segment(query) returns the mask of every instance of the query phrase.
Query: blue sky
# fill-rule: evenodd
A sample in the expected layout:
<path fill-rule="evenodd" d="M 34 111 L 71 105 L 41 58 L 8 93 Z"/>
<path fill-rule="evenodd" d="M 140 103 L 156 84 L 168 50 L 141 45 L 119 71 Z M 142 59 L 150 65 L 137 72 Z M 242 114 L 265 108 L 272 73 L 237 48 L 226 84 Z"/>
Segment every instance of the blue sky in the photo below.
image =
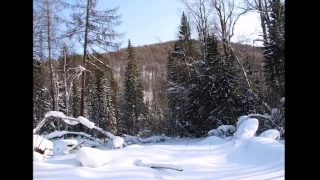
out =
<path fill-rule="evenodd" d="M 134 46 L 157 43 L 161 40 L 163 42 L 177 39 L 177 33 L 179 29 L 180 21 L 182 12 L 184 9 L 184 5 L 178 0 L 100 0 L 98 5 L 101 9 L 119 6 L 119 12 L 122 16 L 122 24 L 116 29 L 120 32 L 124 32 L 126 33 L 122 40 L 125 42 L 121 46 L 126 48 L 129 37 Z M 242 40 L 242 38 L 238 36 L 244 35 L 244 37 L 248 38 L 248 43 L 252 44 L 252 39 L 257 38 L 258 32 L 261 30 L 257 13 L 249 13 L 243 16 L 238 21 L 235 30 L 235 37 L 231 40 L 235 41 Z"/>
<path fill-rule="evenodd" d="M 178 0 L 99 0 L 99 8 L 111 8 L 119 6 L 119 13 L 122 17 L 122 24 L 116 29 L 120 32 L 124 32 L 126 34 L 123 38 L 124 43 L 123 43 L 122 47 L 127 47 L 127 41 L 129 38 L 134 46 L 157 43 L 161 40 L 163 42 L 176 39 L 176 36 L 180 22 L 181 14 L 181 6 L 182 6 Z"/>
<path fill-rule="evenodd" d="M 110 9 L 119 6 L 118 14 L 121 14 L 122 18 L 122 24 L 114 29 L 121 33 L 125 33 L 125 36 L 120 40 L 123 42 L 121 48 L 126 47 L 128 39 L 130 39 L 133 46 L 143 45 L 169 41 L 177 39 L 177 35 L 179 28 L 182 11 L 185 9 L 184 5 L 178 0 L 98 0 L 98 10 Z M 258 37 L 258 33 L 260 30 L 260 25 L 257 13 L 249 13 L 239 19 L 235 28 L 235 34 L 232 41 L 238 41 L 243 39 L 238 37 L 243 34 L 247 39 L 247 43 L 252 45 L 252 40 Z"/>

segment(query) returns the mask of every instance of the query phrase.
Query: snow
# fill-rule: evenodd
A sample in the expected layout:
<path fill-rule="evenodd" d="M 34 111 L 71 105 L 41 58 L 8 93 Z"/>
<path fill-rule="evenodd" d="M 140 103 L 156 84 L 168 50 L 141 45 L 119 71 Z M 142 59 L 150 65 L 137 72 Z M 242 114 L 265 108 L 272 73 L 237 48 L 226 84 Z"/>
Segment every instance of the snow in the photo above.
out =
<path fill-rule="evenodd" d="M 240 124 L 240 125 L 235 133 L 235 138 L 238 139 L 243 139 L 250 138 L 254 136 L 258 128 L 259 124 L 259 123 L 258 119 L 254 118 L 250 118 L 250 119 L 245 120 L 241 123 Z"/>
<path fill-rule="evenodd" d="M 284 145 L 275 140 L 269 139 L 270 138 L 257 137 L 253 137 L 255 138 L 244 140 L 242 140 L 241 144 L 233 149 L 228 155 L 227 157 L 230 162 L 245 164 L 252 165 L 268 165 L 269 163 L 276 164 L 284 164 Z M 259 161 L 256 160 L 258 159 Z"/>
<path fill-rule="evenodd" d="M 224 142 L 225 142 L 224 139 L 221 138 L 216 136 L 210 136 L 206 138 L 198 143 L 198 144 L 203 145 L 218 144 Z"/>
<path fill-rule="evenodd" d="M 245 120 L 249 118 L 248 116 L 244 115 L 245 116 L 240 116 L 238 119 L 237 123 L 237 127 L 239 127 L 241 123 L 245 121 Z"/>
<path fill-rule="evenodd" d="M 37 135 L 33 135 L 33 147 L 36 147 L 44 151 L 46 148 L 52 150 L 53 148 L 53 143 L 49 140 L 41 136 Z"/>
<path fill-rule="evenodd" d="M 76 125 L 80 123 L 77 121 L 66 119 L 62 118 L 63 121 L 68 124 L 74 126 L 72 125 Z"/>
<path fill-rule="evenodd" d="M 218 134 L 218 130 L 217 129 L 213 129 L 208 132 L 208 136 L 214 135 L 215 136 L 219 135 Z"/>
<path fill-rule="evenodd" d="M 44 161 L 44 156 L 41 154 L 35 151 L 33 151 L 33 161 L 40 161 L 40 162 Z"/>
<path fill-rule="evenodd" d="M 88 147 L 82 147 L 79 151 L 76 156 L 77 160 L 79 161 L 81 166 L 94 168 L 102 166 L 108 163 L 112 158 L 111 154 L 109 154 L 109 152 L 96 149 Z"/>
<path fill-rule="evenodd" d="M 133 143 L 134 144 L 140 144 L 140 143 L 135 136 L 125 135 L 124 140 L 126 143 L 129 142 Z"/>
<path fill-rule="evenodd" d="M 59 144 L 63 144 L 67 146 L 68 145 L 74 145 L 79 143 L 78 140 L 74 139 L 63 139 L 59 140 L 56 140 L 52 141 L 54 145 Z"/>
<path fill-rule="evenodd" d="M 221 137 L 222 136 L 229 136 L 233 133 L 235 132 L 236 128 L 234 126 L 230 125 L 223 125 L 219 126 L 217 129 L 213 129 L 208 132 L 208 136 L 212 136 L 212 135 Z"/>
<path fill-rule="evenodd" d="M 280 132 L 278 130 L 274 129 L 269 129 L 271 130 L 267 130 L 263 132 L 258 136 L 260 137 L 264 137 L 276 140 L 280 140 Z"/>
<path fill-rule="evenodd" d="M 53 155 L 57 156 L 55 155 L 61 155 L 65 153 L 67 151 L 68 147 L 66 144 L 62 143 L 58 143 L 54 145 L 53 154 Z"/>
<path fill-rule="evenodd" d="M 94 127 L 94 123 L 90 121 L 86 118 L 82 116 L 80 116 L 77 118 L 81 123 L 82 124 L 89 128 L 90 129 L 92 129 Z"/>
<path fill-rule="evenodd" d="M 66 117 L 63 112 L 57 111 L 50 111 L 45 114 L 45 118 L 52 116 L 62 118 Z"/>
<path fill-rule="evenodd" d="M 140 137 L 139 142 L 144 143 L 156 142 L 160 142 L 171 139 L 171 138 L 164 135 L 160 135 L 162 136 L 153 136 L 148 138 L 142 139 Z"/>
<path fill-rule="evenodd" d="M 114 148 L 122 148 L 123 147 L 124 139 L 123 138 L 118 136 L 114 136 L 112 140 L 113 140 L 113 144 Z"/>
<path fill-rule="evenodd" d="M 66 134 L 75 134 L 84 136 L 89 137 L 90 137 L 92 136 L 82 132 L 80 132 L 63 131 L 55 131 L 53 132 L 48 134 L 45 136 L 49 139 L 55 138 L 56 137 L 60 137 Z"/>
<path fill-rule="evenodd" d="M 143 144 L 140 145 L 136 144 L 120 149 L 102 150 L 86 147 L 82 147 L 77 154 L 71 154 L 48 157 L 44 162 L 38 162 L 34 161 L 33 166 L 34 171 L 33 173 L 34 179 L 41 180 L 62 180 L 66 179 L 71 180 L 86 180 L 93 179 L 98 180 L 109 179 L 107 180 L 132 179 L 171 179 L 206 180 L 218 179 L 231 180 L 235 179 L 239 180 L 250 179 L 284 179 L 284 144 L 268 138 L 256 137 L 248 139 L 240 140 L 237 147 L 230 138 L 221 138 L 213 136 L 205 138 L 191 139 L 182 138 L 173 139 L 163 142 Z M 149 167 L 152 165 L 162 165 L 182 168 L 184 171 L 176 171 L 168 169 L 154 169 Z"/>
<path fill-rule="evenodd" d="M 221 131 L 226 132 L 230 131 L 231 133 L 235 132 L 235 127 L 232 125 L 222 125 L 218 127 L 217 130 Z"/>
<path fill-rule="evenodd" d="M 281 103 L 285 103 L 285 97 L 282 97 L 280 101 Z"/>

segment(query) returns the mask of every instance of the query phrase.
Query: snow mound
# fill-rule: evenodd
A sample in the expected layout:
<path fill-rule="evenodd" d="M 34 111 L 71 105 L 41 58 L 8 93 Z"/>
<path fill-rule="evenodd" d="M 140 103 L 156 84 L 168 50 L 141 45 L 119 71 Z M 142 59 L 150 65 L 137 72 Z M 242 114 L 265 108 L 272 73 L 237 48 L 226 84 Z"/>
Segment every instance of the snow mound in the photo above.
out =
<path fill-rule="evenodd" d="M 280 132 L 278 130 L 274 129 L 269 129 L 271 130 L 267 130 L 263 132 L 258 136 L 260 137 L 264 137 L 276 140 L 280 140 Z"/>
<path fill-rule="evenodd" d="M 206 138 L 199 142 L 198 143 L 198 144 L 203 145 L 210 145 L 217 144 L 221 144 L 226 142 L 227 141 L 219 137 L 215 136 L 210 136 Z"/>
<path fill-rule="evenodd" d="M 253 164 L 251 165 L 260 164 L 275 163 L 279 162 L 284 164 L 284 145 L 275 140 L 274 140 L 267 138 L 258 137 L 254 137 L 251 139 L 241 140 L 239 146 L 236 146 L 227 156 L 228 160 L 235 163 L 242 164 Z"/>
<path fill-rule="evenodd" d="M 93 148 L 87 147 L 82 147 L 79 151 L 76 156 L 76 159 L 80 162 L 81 166 L 94 168 L 102 166 L 108 163 L 112 158 L 108 153 L 108 152 Z"/>
<path fill-rule="evenodd" d="M 49 140 L 38 135 L 33 135 L 33 147 L 36 147 L 44 151 L 46 148 L 50 150 L 53 150 L 53 143 Z"/>
<path fill-rule="evenodd" d="M 254 136 L 258 128 L 259 124 L 259 123 L 258 119 L 254 118 L 250 118 L 242 122 L 235 133 L 235 138 L 237 139 L 241 139 L 250 138 Z"/>
<path fill-rule="evenodd" d="M 94 123 L 90 121 L 86 118 L 82 116 L 79 116 L 77 119 L 84 125 L 90 129 L 92 129 L 94 127 Z"/>
<path fill-rule="evenodd" d="M 114 136 L 113 139 L 113 144 L 114 148 L 122 148 L 123 147 L 124 139 L 123 138 L 118 136 Z"/>
<path fill-rule="evenodd" d="M 33 151 L 33 161 L 38 161 L 43 162 L 44 160 L 44 156 L 41 154 L 35 151 Z"/>

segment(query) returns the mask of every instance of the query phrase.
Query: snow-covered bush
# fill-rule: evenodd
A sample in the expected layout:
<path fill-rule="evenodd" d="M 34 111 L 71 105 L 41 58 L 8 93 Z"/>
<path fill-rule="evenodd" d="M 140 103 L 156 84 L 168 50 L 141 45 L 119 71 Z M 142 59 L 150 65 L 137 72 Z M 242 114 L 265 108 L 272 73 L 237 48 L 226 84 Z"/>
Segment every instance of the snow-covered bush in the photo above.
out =
<path fill-rule="evenodd" d="M 223 125 L 219 126 L 217 129 L 213 129 L 208 132 L 208 136 L 213 136 L 224 137 L 231 136 L 235 131 L 235 127 L 231 125 Z"/>
<path fill-rule="evenodd" d="M 278 130 L 274 129 L 269 129 L 271 130 L 267 130 L 263 132 L 258 136 L 260 137 L 264 137 L 276 140 L 280 140 L 280 132 Z"/>
<path fill-rule="evenodd" d="M 238 124 L 239 124 L 235 133 L 234 132 L 235 139 L 243 139 L 250 138 L 254 136 L 259 126 L 259 122 L 258 119 L 254 118 L 246 119 L 247 118 L 242 118 L 240 123 L 237 123 Z M 239 117 L 238 122 L 239 122 L 239 118 L 240 119 Z"/>

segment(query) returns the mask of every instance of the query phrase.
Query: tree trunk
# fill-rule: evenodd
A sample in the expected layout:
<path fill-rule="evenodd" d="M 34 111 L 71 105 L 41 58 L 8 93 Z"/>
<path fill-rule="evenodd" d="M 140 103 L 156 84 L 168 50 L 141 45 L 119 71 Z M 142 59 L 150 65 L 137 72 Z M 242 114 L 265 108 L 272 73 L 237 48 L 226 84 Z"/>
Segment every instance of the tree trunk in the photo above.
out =
<path fill-rule="evenodd" d="M 58 111 L 59 109 L 58 105 L 56 83 L 55 79 L 53 66 L 51 56 L 51 35 L 50 26 L 51 28 L 50 19 L 50 15 L 49 2 L 50 1 L 46 0 L 47 6 L 47 25 L 48 31 L 47 33 L 48 37 L 47 42 L 48 40 L 48 52 L 50 67 L 51 86 L 52 97 L 53 101 L 53 109 L 54 111 Z M 58 131 L 60 131 L 60 120 L 58 120 L 57 122 Z"/>
<path fill-rule="evenodd" d="M 91 0 L 87 0 L 86 20 L 85 36 L 84 41 L 84 48 L 83 63 L 83 67 L 86 68 L 86 64 L 87 42 L 88 36 L 89 18 L 89 9 Z M 85 101 L 84 97 L 85 89 L 85 71 L 83 71 L 82 74 L 82 80 L 81 97 L 81 116 L 85 117 Z M 81 124 L 80 128 L 82 132 L 83 129 L 83 126 Z"/>
<path fill-rule="evenodd" d="M 67 62 L 66 64 L 67 54 L 67 47 L 65 44 L 63 51 L 64 61 L 64 65 L 63 69 L 64 73 L 64 84 L 65 94 L 65 98 L 66 112 L 65 112 L 67 117 L 68 115 L 69 117 L 69 96 L 67 82 L 66 66 Z M 65 125 L 65 130 L 68 130 L 68 124 Z"/>

